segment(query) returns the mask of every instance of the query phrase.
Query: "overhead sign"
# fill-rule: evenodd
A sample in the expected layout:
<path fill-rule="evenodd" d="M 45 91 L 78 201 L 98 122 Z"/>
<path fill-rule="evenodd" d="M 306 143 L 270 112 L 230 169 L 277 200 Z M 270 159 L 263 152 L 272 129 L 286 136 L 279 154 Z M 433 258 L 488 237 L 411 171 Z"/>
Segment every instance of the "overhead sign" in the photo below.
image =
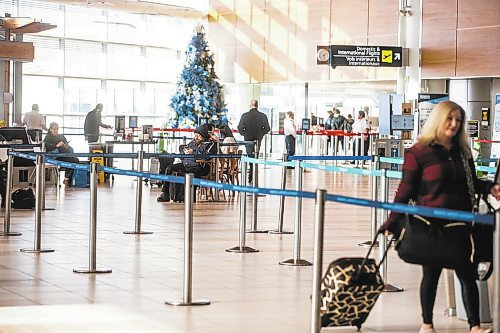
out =
<path fill-rule="evenodd" d="M 366 46 L 344 45 L 330 45 L 331 65 L 332 67 L 341 66 L 351 66 L 356 67 L 360 66 L 377 67 L 403 67 L 403 51 L 402 47 L 380 46 Z"/>

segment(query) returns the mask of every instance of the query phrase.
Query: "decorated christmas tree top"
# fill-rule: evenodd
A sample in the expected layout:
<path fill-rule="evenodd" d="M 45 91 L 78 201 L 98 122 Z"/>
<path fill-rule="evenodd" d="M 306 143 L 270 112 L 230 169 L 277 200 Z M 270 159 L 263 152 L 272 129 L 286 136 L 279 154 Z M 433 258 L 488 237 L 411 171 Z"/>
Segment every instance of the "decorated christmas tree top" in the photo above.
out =
<path fill-rule="evenodd" d="M 171 99 L 170 106 L 174 109 L 175 115 L 173 127 L 184 128 L 192 128 L 198 126 L 200 119 L 205 119 L 217 125 L 227 122 L 227 110 L 225 106 L 222 85 L 218 82 L 218 78 L 215 72 L 213 54 L 210 53 L 202 26 L 198 26 L 186 51 L 186 61 L 178 82 L 175 95 Z"/>

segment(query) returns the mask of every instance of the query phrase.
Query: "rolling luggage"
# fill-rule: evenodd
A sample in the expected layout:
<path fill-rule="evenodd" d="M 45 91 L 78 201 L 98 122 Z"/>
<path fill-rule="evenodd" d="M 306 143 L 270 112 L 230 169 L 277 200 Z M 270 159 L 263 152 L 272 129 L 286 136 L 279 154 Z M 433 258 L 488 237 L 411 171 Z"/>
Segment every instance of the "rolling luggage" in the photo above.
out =
<path fill-rule="evenodd" d="M 151 157 L 150 160 L 150 168 L 149 172 L 152 174 L 159 174 L 160 172 L 160 162 L 159 158 L 153 157 Z M 148 180 L 151 187 L 154 185 L 156 185 L 159 187 L 163 186 L 162 185 L 162 181 L 151 179 Z"/>
<path fill-rule="evenodd" d="M 368 259 L 369 255 L 373 247 L 371 247 L 366 257 L 350 257 L 337 259 L 330 264 L 324 276 L 321 286 L 321 304 L 320 311 L 322 327 L 355 326 L 359 329 L 365 321 L 379 296 L 384 288 L 384 282 L 379 272 L 379 268 L 387 255 L 386 251 L 381 262 L 377 264 L 374 259 Z"/>

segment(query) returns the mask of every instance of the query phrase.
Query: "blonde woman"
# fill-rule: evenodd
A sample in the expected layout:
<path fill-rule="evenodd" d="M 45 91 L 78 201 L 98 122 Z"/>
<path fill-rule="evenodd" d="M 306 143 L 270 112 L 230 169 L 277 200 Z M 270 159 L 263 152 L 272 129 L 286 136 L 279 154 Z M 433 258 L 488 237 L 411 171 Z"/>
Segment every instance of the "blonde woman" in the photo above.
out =
<path fill-rule="evenodd" d="M 465 122 L 465 111 L 456 103 L 449 101 L 445 101 L 436 105 L 426 122 L 417 143 L 405 153 L 403 169 L 403 178 L 398 188 L 395 200 L 398 203 L 408 203 L 411 199 L 418 205 L 468 211 L 472 211 L 474 193 L 492 194 L 496 199 L 500 199 L 500 186 L 487 181 L 477 180 L 471 153 L 464 126 Z M 460 266 L 454 268 L 462 287 L 462 295 L 467 315 L 471 333 L 485 333 L 491 331 L 480 328 L 478 289 L 476 283 L 476 267 L 465 254 L 463 258 L 458 258 L 461 262 Z M 433 322 L 433 310 L 439 277 L 443 267 L 433 264 L 422 264 L 423 275 L 420 288 L 420 298 L 423 321 L 419 333 L 435 333 Z M 393 212 L 381 228 L 388 236 L 397 232 L 399 223 L 403 220 L 404 214 Z M 432 220 L 432 224 L 447 224 L 450 220 Z M 468 228 L 463 228 L 463 233 L 470 232 Z M 470 242 L 463 247 L 471 246 Z"/>

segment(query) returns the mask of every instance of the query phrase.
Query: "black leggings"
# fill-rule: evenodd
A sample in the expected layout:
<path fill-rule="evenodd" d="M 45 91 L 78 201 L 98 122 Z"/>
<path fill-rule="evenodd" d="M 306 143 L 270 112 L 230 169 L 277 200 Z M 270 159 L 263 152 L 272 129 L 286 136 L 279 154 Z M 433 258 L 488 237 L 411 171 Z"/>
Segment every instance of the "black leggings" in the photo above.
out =
<path fill-rule="evenodd" d="M 472 265 L 468 268 L 454 269 L 460 282 L 462 291 L 462 296 L 468 319 L 469 326 L 471 327 L 480 325 L 479 310 L 479 296 L 476 281 L 476 275 L 474 267 Z M 423 270 L 423 276 L 420 288 L 420 296 L 423 321 L 424 324 L 433 324 L 433 311 L 438 283 L 442 268 L 433 266 L 422 266 Z"/>

